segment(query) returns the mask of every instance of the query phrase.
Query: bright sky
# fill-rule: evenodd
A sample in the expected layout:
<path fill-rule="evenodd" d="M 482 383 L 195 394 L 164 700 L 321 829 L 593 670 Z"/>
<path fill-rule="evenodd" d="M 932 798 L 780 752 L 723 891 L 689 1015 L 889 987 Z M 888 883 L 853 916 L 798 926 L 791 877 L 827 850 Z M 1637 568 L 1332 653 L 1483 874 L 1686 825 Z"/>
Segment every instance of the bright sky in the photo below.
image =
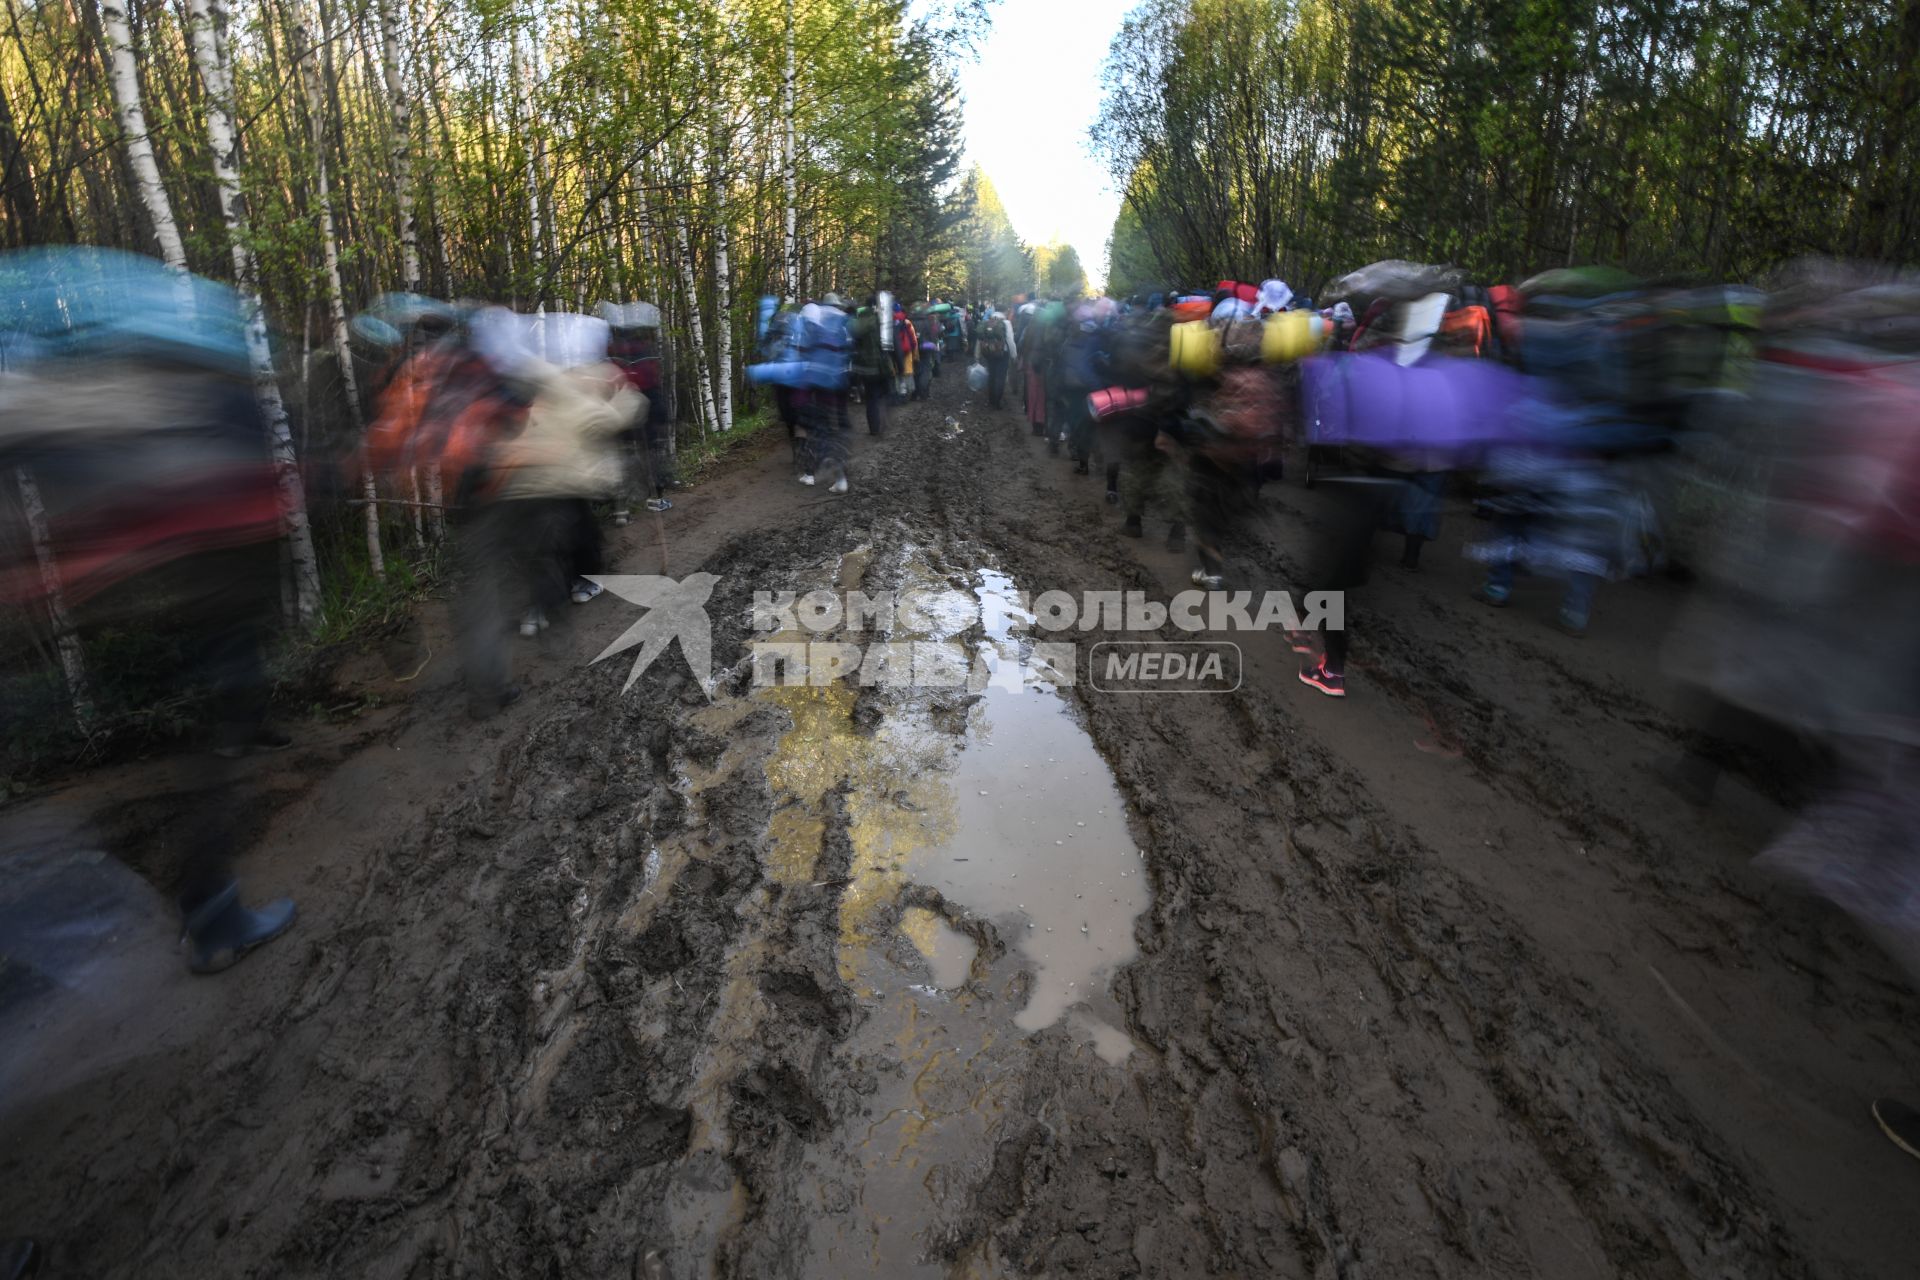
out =
<path fill-rule="evenodd" d="M 978 61 L 962 71 L 967 149 L 997 188 L 1016 232 L 1030 245 L 1062 240 L 1074 246 L 1095 286 L 1104 281 L 1106 241 L 1119 205 L 1104 167 L 1087 153 L 1086 134 L 1097 113 L 1100 97 L 1100 70 L 1112 38 L 1137 0 L 1000 0 L 992 11 L 993 28 Z"/>

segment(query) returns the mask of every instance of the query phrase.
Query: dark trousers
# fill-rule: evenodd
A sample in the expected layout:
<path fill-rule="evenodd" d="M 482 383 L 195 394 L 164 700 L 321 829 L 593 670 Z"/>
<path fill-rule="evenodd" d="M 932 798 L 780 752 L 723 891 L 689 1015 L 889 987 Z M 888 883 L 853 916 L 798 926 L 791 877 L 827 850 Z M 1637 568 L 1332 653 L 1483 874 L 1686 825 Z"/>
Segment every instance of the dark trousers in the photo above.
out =
<path fill-rule="evenodd" d="M 866 421 L 870 435 L 878 437 L 884 434 L 887 418 L 887 408 L 891 393 L 891 378 L 884 376 L 863 378 L 862 387 Z"/>
<path fill-rule="evenodd" d="M 201 554 L 174 566 L 191 572 L 195 585 L 184 608 L 190 628 L 186 642 L 187 678 L 205 684 L 211 691 L 210 712 L 216 723 L 217 745 L 245 745 L 265 723 L 271 694 L 263 655 L 277 605 L 280 566 L 278 544 L 269 543 Z M 220 892 L 233 881 L 232 862 L 238 851 L 235 814 L 225 794 L 236 764 L 210 752 L 196 758 L 200 773 L 196 784 L 206 792 L 188 829 L 177 885 L 181 909 L 188 913 Z"/>
<path fill-rule="evenodd" d="M 533 536 L 532 504 L 519 501 L 497 501 L 458 511 L 452 531 L 460 579 L 454 609 L 462 671 L 470 698 L 481 701 L 499 698 L 509 684 L 511 663 L 507 640 L 509 611 L 519 595 L 524 550 Z"/>
<path fill-rule="evenodd" d="M 985 362 L 988 372 L 988 388 L 989 407 L 997 409 L 1002 407 L 1009 363 L 1008 356 L 988 356 Z"/>
<path fill-rule="evenodd" d="M 810 393 L 806 410 L 806 428 L 813 457 L 813 470 L 822 472 L 836 470 L 841 474 L 845 473 L 848 454 L 850 425 L 846 391 L 816 390 Z"/>
<path fill-rule="evenodd" d="M 1321 482 L 1332 505 L 1315 549 L 1309 591 L 1351 591 L 1367 583 L 1371 567 L 1373 535 L 1399 498 L 1399 485 L 1396 481 L 1367 477 L 1337 477 Z M 1349 630 L 1327 631 L 1324 635 L 1327 668 L 1343 673 L 1349 647 Z M 1348 598 L 1345 616 L 1350 625 L 1352 598 Z"/>

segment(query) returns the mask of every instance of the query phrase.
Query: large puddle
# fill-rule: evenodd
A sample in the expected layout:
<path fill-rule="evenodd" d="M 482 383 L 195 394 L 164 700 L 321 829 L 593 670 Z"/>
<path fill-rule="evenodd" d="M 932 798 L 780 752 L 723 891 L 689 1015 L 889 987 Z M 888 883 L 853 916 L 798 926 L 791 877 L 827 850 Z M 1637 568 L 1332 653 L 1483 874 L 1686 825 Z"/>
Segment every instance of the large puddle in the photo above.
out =
<path fill-rule="evenodd" d="M 765 688 L 754 695 L 780 702 L 793 719 L 767 766 L 777 799 L 768 866 L 771 878 L 791 882 L 809 875 L 824 836 L 826 794 L 843 786 L 854 859 L 841 905 L 841 974 L 866 999 L 897 985 L 897 965 L 877 965 L 875 958 L 900 954 L 889 934 L 903 934 L 918 954 L 934 991 L 963 988 L 979 948 L 965 934 L 924 906 L 901 907 L 909 886 L 936 889 L 947 908 L 990 920 L 1018 958 L 1025 977 L 1025 1000 L 1010 1019 L 1018 1031 L 1034 1032 L 1063 1020 L 1111 1060 L 1122 1061 L 1131 1045 L 1099 1010 L 1111 972 L 1136 954 L 1132 923 L 1148 904 L 1148 893 L 1115 780 L 1044 663 L 1033 662 L 1031 623 L 1012 580 L 993 570 L 977 570 L 964 590 L 937 572 L 924 552 L 909 548 L 896 572 L 875 583 L 863 552 L 848 557 L 835 577 L 839 591 L 886 586 L 900 603 L 886 636 L 862 633 L 845 639 L 941 643 L 964 655 L 974 674 L 969 689 L 886 690 L 879 722 L 867 729 L 854 724 L 859 690 L 847 683 Z"/>
<path fill-rule="evenodd" d="M 991 1257 L 971 1257 L 959 1271 L 927 1262 L 927 1244 L 985 1174 L 1003 1119 L 1019 1113 L 1029 1035 L 1058 1025 L 1087 1052 L 1118 1068 L 1135 1050 L 1107 988 L 1113 972 L 1137 953 L 1132 925 L 1148 904 L 1148 890 L 1116 783 L 1047 665 L 1033 661 L 1032 622 L 1012 581 L 992 569 L 942 574 L 930 553 L 909 547 L 896 561 L 875 565 L 863 551 L 845 557 L 832 577 L 838 591 L 885 589 L 911 598 L 884 634 L 839 635 L 842 640 L 934 643 L 950 647 L 973 674 L 967 688 L 860 688 L 850 683 L 758 689 L 752 697 L 782 705 L 791 721 L 767 762 L 776 802 L 765 867 L 770 878 L 791 883 L 815 874 L 835 794 L 843 805 L 852 857 L 840 898 L 837 964 L 862 1013 L 834 1054 L 839 1070 L 875 1081 L 861 1125 L 840 1135 L 840 1156 L 819 1166 L 822 1185 L 847 1187 L 808 1228 L 808 1274 L 900 1276 L 994 1275 Z"/>

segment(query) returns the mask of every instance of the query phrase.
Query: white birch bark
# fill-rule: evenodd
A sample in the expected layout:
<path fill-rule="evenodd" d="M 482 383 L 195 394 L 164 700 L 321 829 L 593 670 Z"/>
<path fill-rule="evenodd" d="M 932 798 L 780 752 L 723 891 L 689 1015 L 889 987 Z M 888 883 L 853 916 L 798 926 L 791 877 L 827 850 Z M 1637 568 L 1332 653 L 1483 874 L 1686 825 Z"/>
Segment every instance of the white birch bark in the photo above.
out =
<path fill-rule="evenodd" d="M 399 0 L 380 0 L 383 74 L 390 108 L 392 133 L 391 146 L 402 252 L 403 290 L 417 294 L 421 282 L 418 226 L 415 208 L 409 97 L 402 73 Z"/>
<path fill-rule="evenodd" d="M 784 220 L 783 291 L 787 302 L 797 301 L 799 268 L 797 253 L 797 178 L 795 140 L 795 100 L 796 72 L 794 0 L 785 0 L 785 41 L 782 96 L 783 136 L 782 158 L 784 197 Z"/>
<path fill-rule="evenodd" d="M 717 162 L 713 182 L 715 242 L 714 254 L 717 366 L 715 420 L 718 431 L 724 432 L 731 429 L 734 417 L 732 391 L 732 294 L 730 270 L 730 215 L 727 202 L 728 180 L 726 165 L 728 151 L 723 142 L 715 151 Z"/>
<path fill-rule="evenodd" d="M 717 421 L 712 384 L 704 366 L 707 350 L 687 227 L 684 214 L 675 213 L 675 230 L 679 274 L 686 305 L 690 339 L 694 348 L 702 432 L 711 430 Z"/>
<path fill-rule="evenodd" d="M 544 249 L 545 231 L 542 219 L 538 135 L 533 116 L 531 88 L 534 66 L 529 41 L 517 25 L 512 36 L 513 43 L 515 107 L 518 128 L 525 140 L 525 179 L 530 225 L 529 269 L 534 273 L 536 312 L 544 314 L 546 287 L 539 274 L 546 259 Z"/>
<path fill-rule="evenodd" d="M 135 180 L 136 193 L 153 224 L 163 260 L 173 271 L 186 271 L 184 246 L 158 167 L 147 125 L 140 89 L 126 0 L 101 0 L 100 13 L 110 48 L 111 88 Z"/>
<path fill-rule="evenodd" d="M 53 640 L 77 726 L 83 734 L 91 729 L 95 711 L 83 648 L 71 622 L 67 608 L 62 579 L 52 545 L 47 513 L 36 479 L 27 467 L 20 466 L 15 473 L 29 535 L 35 554 L 46 599 Z"/>
<path fill-rule="evenodd" d="M 314 195 L 322 243 L 331 345 L 348 410 L 349 424 L 361 458 L 362 494 L 366 500 L 365 534 L 370 566 L 376 577 L 385 578 L 376 479 L 364 464 L 363 442 L 365 425 L 352 359 L 327 158 L 325 122 L 325 98 L 312 44 L 304 24 L 295 30 L 296 55 L 307 108 L 309 135 L 314 149 Z M 418 508 L 414 507 L 415 540 L 420 538 Z"/>
<path fill-rule="evenodd" d="M 290 425 L 275 376 L 265 319 L 258 294 L 237 169 L 237 140 L 233 124 L 231 84 L 217 28 L 225 23 L 224 0 L 188 0 L 188 28 L 194 60 L 206 90 L 206 121 L 220 210 L 227 230 L 255 390 L 266 425 L 280 491 L 294 573 L 298 614 L 302 623 L 311 625 L 319 617 L 321 597 L 318 567 Z"/>

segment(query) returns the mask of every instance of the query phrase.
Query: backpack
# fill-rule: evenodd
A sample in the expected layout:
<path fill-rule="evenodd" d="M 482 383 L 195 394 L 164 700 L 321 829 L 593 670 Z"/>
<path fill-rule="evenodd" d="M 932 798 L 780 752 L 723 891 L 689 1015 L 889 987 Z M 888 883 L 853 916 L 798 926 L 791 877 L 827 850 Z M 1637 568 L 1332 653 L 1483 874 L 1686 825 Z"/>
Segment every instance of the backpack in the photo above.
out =
<path fill-rule="evenodd" d="M 1006 331 L 1003 320 L 996 318 L 986 322 L 979 341 L 979 351 L 982 358 L 1004 358 L 1007 353 Z"/>
<path fill-rule="evenodd" d="M 852 371 L 855 376 L 865 378 L 877 377 L 890 370 L 890 363 L 882 339 L 880 318 L 872 309 L 864 309 L 850 321 L 849 327 L 852 343 Z"/>

